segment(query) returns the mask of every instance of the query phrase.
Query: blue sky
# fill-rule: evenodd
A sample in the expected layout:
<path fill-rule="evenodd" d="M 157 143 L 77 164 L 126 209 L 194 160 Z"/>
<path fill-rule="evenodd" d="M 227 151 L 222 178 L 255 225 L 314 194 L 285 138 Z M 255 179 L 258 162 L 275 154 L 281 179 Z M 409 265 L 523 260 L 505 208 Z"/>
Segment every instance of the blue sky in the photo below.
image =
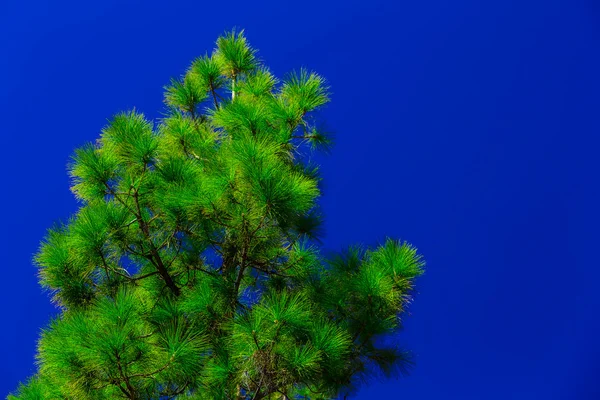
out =
<path fill-rule="evenodd" d="M 600 399 L 599 297 L 595 292 L 600 277 L 598 257 L 598 134 L 600 126 L 600 8 L 594 1 L 354 1 L 252 2 L 148 1 L 56 2 L 3 0 L 0 4 L 0 103 L 3 181 L 2 282 L 1 300 L 4 325 L 1 334 L 0 396 L 6 394 L 34 372 L 35 339 L 55 311 L 38 285 L 31 259 L 47 228 L 76 211 L 78 205 L 70 193 L 66 165 L 75 148 L 95 139 L 109 116 L 134 107 L 155 119 L 162 107 L 162 87 L 183 72 L 192 58 L 211 51 L 217 35 L 234 26 L 245 28 L 248 39 L 277 76 L 304 65 L 327 77 L 333 92 L 332 101 L 322 114 L 338 142 L 331 155 L 320 158 L 325 184 L 322 206 L 326 217 L 324 248 L 333 252 L 355 243 L 377 244 L 390 235 L 415 244 L 427 260 L 427 273 L 418 281 L 418 292 L 405 320 L 405 329 L 393 338 L 415 353 L 417 365 L 409 376 L 398 380 L 368 382 L 354 398 L 460 399 Z"/>

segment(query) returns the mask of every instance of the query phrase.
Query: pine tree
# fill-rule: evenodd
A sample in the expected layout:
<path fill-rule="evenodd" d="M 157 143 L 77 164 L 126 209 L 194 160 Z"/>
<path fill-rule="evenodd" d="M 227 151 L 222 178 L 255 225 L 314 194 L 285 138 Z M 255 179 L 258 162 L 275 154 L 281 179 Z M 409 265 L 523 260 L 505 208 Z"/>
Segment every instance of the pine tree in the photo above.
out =
<path fill-rule="evenodd" d="M 114 115 L 96 142 L 77 149 L 70 166 L 72 190 L 82 206 L 68 222 L 50 229 L 35 259 L 42 287 L 48 289 L 61 312 L 42 333 L 37 356 L 39 371 L 9 399 L 218 399 L 331 398 L 349 393 L 364 378 L 375 373 L 391 374 L 402 370 L 411 362 L 405 351 L 380 339 L 400 328 L 399 317 L 410 300 L 415 278 L 422 273 L 423 261 L 411 245 L 390 239 L 374 250 L 353 247 L 339 255 L 324 258 L 318 251 L 321 218 L 318 212 L 319 171 L 303 154 L 329 148 L 330 138 L 318 129 L 314 111 L 328 102 L 328 89 L 321 75 L 301 69 L 279 82 L 262 63 L 242 32 L 232 31 L 218 38 L 214 52 L 194 60 L 183 76 L 165 88 L 166 113 L 156 126 L 136 110 Z"/>

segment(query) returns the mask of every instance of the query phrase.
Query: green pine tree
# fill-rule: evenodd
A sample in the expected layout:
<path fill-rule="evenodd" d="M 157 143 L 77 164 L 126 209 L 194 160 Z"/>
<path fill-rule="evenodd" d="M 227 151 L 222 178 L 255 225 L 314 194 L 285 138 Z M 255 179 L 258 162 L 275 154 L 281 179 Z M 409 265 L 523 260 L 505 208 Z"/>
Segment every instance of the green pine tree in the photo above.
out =
<path fill-rule="evenodd" d="M 410 361 L 406 353 L 380 339 L 400 328 L 400 316 L 410 299 L 415 277 L 421 274 L 423 263 L 413 246 L 391 239 L 375 250 L 352 248 L 338 256 L 326 258 L 318 253 L 320 218 L 316 204 L 319 194 L 319 171 L 301 155 L 315 149 L 328 149 L 331 139 L 317 128 L 313 111 L 328 103 L 328 89 L 322 77 L 303 69 L 280 81 L 263 65 L 242 32 L 233 31 L 218 38 L 214 52 L 194 60 L 182 78 L 173 80 L 165 90 L 166 114 L 155 126 L 136 110 L 116 115 L 104 129 L 97 142 L 76 150 L 71 166 L 72 190 L 82 206 L 68 222 L 50 229 L 35 259 L 42 286 L 50 291 L 61 313 L 42 333 L 37 352 L 39 372 L 8 399 L 254 399 L 331 398 L 349 393 L 367 375 L 402 371 Z"/>

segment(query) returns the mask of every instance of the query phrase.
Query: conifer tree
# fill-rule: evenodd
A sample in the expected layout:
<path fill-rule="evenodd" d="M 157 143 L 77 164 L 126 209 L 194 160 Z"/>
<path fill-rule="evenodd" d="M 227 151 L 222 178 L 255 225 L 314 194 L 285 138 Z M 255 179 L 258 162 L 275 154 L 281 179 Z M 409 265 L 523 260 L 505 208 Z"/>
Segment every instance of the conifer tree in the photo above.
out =
<path fill-rule="evenodd" d="M 35 258 L 42 287 L 48 289 L 61 314 L 40 334 L 37 359 L 39 371 L 8 399 L 65 399 L 74 400 L 133 399 L 326 399 L 350 393 L 362 379 L 375 373 L 391 374 L 403 370 L 410 361 L 405 352 L 379 339 L 399 329 L 401 315 L 411 297 L 415 278 L 422 273 L 423 261 L 411 245 L 390 238 L 377 249 L 351 248 L 339 255 L 326 257 L 318 252 L 321 217 L 318 212 L 319 170 L 302 156 L 306 152 L 329 148 L 330 138 L 317 128 L 314 112 L 328 102 L 328 89 L 321 75 L 302 69 L 279 81 L 259 59 L 242 32 L 232 31 L 218 38 L 214 52 L 195 59 L 181 78 L 172 80 L 165 92 L 166 113 L 155 125 L 136 110 L 114 115 L 96 142 L 77 149 L 70 166 L 72 190 L 82 206 L 68 222 L 50 229 Z"/>

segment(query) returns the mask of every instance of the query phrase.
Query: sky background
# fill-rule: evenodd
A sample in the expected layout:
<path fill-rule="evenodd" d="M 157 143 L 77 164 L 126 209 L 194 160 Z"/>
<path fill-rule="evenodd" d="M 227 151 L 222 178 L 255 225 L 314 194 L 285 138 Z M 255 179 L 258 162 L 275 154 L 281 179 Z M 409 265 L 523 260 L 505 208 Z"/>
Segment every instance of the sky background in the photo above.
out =
<path fill-rule="evenodd" d="M 48 227 L 75 212 L 79 206 L 70 192 L 66 166 L 74 149 L 97 138 L 108 117 L 134 107 L 154 119 L 160 115 L 164 85 L 183 72 L 193 58 L 211 51 L 218 35 L 235 26 L 245 29 L 248 39 L 277 76 L 304 65 L 328 78 L 333 100 L 322 114 L 338 140 L 331 155 L 320 158 L 326 186 L 321 204 L 326 218 L 324 247 L 334 252 L 356 243 L 375 245 L 389 236 L 411 241 L 427 259 L 427 273 L 418 280 L 418 292 L 396 340 L 415 354 L 417 365 L 407 378 L 365 384 L 354 398 L 458 399 L 600 399 L 600 297 L 595 293 L 600 281 L 599 242 L 598 137 L 600 125 L 600 6 L 594 0 L 496 1 L 431 0 L 411 1 L 161 1 L 36 1 L 0 0 L 0 128 L 2 187 L 1 271 L 0 396 L 4 396 L 35 371 L 34 358 L 37 336 L 56 311 L 38 285 L 31 259 Z"/>

